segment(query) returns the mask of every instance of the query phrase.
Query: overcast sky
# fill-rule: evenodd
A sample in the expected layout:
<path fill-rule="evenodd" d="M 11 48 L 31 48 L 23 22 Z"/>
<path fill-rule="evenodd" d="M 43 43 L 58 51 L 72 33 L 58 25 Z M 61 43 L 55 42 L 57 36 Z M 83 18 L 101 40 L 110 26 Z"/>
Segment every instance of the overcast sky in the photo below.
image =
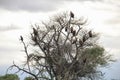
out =
<path fill-rule="evenodd" d="M 30 33 L 30 26 L 31 24 L 40 23 L 41 21 L 45 21 L 50 19 L 48 18 L 60 12 L 66 11 L 70 11 L 74 12 L 75 15 L 79 17 L 83 17 L 88 18 L 88 21 L 89 23 L 87 27 L 94 30 L 95 32 L 99 32 L 101 35 L 100 40 L 100 44 L 102 44 L 109 53 L 113 55 L 116 60 L 118 61 L 110 65 L 110 67 L 103 70 L 103 71 L 107 73 L 105 77 L 109 80 L 113 78 L 116 79 L 120 79 L 120 74 L 119 76 L 120 70 L 119 71 L 120 63 L 120 0 L 42 0 L 0 0 L 0 75 L 4 73 L 7 66 L 11 65 L 13 60 L 19 63 L 20 61 L 21 63 L 24 59 L 25 55 L 23 52 L 20 51 L 24 48 L 23 47 L 21 43 L 20 45 L 19 36 L 22 35 L 26 38 L 26 42 L 29 37 L 28 38 L 28 34 Z"/>

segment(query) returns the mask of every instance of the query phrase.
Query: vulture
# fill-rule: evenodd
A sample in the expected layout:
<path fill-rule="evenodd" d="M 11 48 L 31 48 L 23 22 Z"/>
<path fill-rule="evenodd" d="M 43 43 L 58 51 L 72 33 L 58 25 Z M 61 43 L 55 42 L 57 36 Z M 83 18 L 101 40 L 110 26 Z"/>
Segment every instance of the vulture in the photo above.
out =
<path fill-rule="evenodd" d="M 87 41 L 86 40 L 86 35 L 84 35 L 83 38 L 83 42 Z"/>
<path fill-rule="evenodd" d="M 86 63 L 87 59 L 85 58 L 83 61 L 83 63 Z"/>
<path fill-rule="evenodd" d="M 37 45 L 37 37 L 35 36 L 33 37 L 32 38 L 32 39 L 34 43 L 33 45 L 35 45 L 33 46 Z"/>
<path fill-rule="evenodd" d="M 71 10 L 70 15 L 71 16 L 69 17 L 74 18 L 74 14 Z"/>
<path fill-rule="evenodd" d="M 21 36 L 20 35 L 20 40 L 23 41 L 23 37 Z"/>
<path fill-rule="evenodd" d="M 72 32 L 73 36 L 77 35 L 76 34 L 76 30 L 75 30 Z"/>
<path fill-rule="evenodd" d="M 91 36 L 92 38 L 92 31 L 89 31 L 88 33 L 90 38 Z"/>
<path fill-rule="evenodd" d="M 38 33 L 36 29 L 34 28 L 33 27 L 33 32 L 35 36 L 39 34 Z"/>
<path fill-rule="evenodd" d="M 73 27 L 71 27 L 71 33 L 73 33 Z"/>
<path fill-rule="evenodd" d="M 46 50 L 46 47 L 44 45 L 43 50 Z"/>
<path fill-rule="evenodd" d="M 66 27 L 65 27 L 65 28 L 66 33 L 68 28 Z"/>
<path fill-rule="evenodd" d="M 83 42 L 80 38 L 79 41 L 80 46 L 83 46 Z"/>
<path fill-rule="evenodd" d="M 55 29 L 55 26 L 53 25 L 52 24 L 51 29 Z"/>
<path fill-rule="evenodd" d="M 37 42 L 37 37 L 35 35 L 33 38 L 34 43 L 35 42 Z"/>

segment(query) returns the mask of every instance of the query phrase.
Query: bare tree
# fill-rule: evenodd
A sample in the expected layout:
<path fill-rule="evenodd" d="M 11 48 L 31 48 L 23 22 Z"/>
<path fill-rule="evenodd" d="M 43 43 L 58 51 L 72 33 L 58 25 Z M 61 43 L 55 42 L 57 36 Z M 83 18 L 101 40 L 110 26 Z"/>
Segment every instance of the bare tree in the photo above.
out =
<path fill-rule="evenodd" d="M 44 23 L 43 21 L 43 25 L 35 25 L 35 27 L 33 27 L 33 31 L 31 34 L 31 41 L 30 45 L 32 45 L 33 51 L 35 53 L 28 53 L 28 48 L 24 41 L 23 37 L 21 36 L 20 38 L 22 43 L 23 43 L 25 51 L 27 57 L 25 65 L 22 68 L 14 64 L 10 67 L 15 67 L 19 70 L 17 71 L 22 71 L 27 73 L 31 75 L 36 80 L 80 80 L 84 79 L 91 80 L 95 80 L 97 76 L 102 76 L 102 75 L 101 71 L 98 71 L 97 68 L 98 66 L 102 66 L 106 65 L 109 61 L 110 60 L 110 56 L 106 54 L 103 47 L 99 46 L 97 42 L 98 36 L 98 34 L 97 34 L 91 30 L 88 30 L 84 28 L 84 24 L 85 24 L 87 20 L 84 20 L 76 18 L 73 12 L 70 12 L 70 14 L 64 13 L 60 15 L 55 16 L 54 18 L 49 21 L 49 23 Z"/>

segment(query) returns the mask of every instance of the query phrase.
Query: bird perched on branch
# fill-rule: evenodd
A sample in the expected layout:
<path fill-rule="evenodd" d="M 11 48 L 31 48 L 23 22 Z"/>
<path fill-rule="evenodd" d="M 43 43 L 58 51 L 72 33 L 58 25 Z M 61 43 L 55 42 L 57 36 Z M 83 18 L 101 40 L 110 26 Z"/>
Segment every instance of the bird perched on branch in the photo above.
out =
<path fill-rule="evenodd" d="M 71 27 L 71 33 L 73 33 L 73 27 Z"/>
<path fill-rule="evenodd" d="M 20 35 L 20 40 L 23 41 L 23 37 L 21 36 Z"/>
<path fill-rule="evenodd" d="M 34 36 L 32 33 L 31 35 L 31 39 L 33 40 L 34 44 L 33 43 L 34 46 L 37 45 L 37 36 Z"/>
<path fill-rule="evenodd" d="M 83 42 L 87 41 L 86 40 L 86 35 L 84 35 L 83 38 Z"/>
<path fill-rule="evenodd" d="M 74 31 L 72 33 L 74 37 L 76 34 L 76 30 L 72 30 Z"/>
<path fill-rule="evenodd" d="M 83 58 L 83 63 L 85 64 L 87 60 L 86 57 L 84 60 Z"/>
<path fill-rule="evenodd" d="M 71 10 L 70 13 L 70 17 L 74 18 L 74 14 Z"/>
<path fill-rule="evenodd" d="M 83 46 L 83 42 L 80 38 L 79 41 L 80 46 Z"/>
<path fill-rule="evenodd" d="M 92 38 L 92 31 L 89 31 L 88 33 L 90 38 L 91 36 Z"/>
<path fill-rule="evenodd" d="M 35 36 L 38 35 L 38 31 L 34 28 L 33 27 L 33 32 Z"/>
<path fill-rule="evenodd" d="M 65 27 L 65 31 L 67 32 L 68 27 Z"/>
<path fill-rule="evenodd" d="M 33 40 L 36 44 L 37 40 L 37 37 L 35 37 L 37 36 L 33 37 Z"/>
<path fill-rule="evenodd" d="M 44 44 L 43 50 L 47 50 L 45 45 Z"/>

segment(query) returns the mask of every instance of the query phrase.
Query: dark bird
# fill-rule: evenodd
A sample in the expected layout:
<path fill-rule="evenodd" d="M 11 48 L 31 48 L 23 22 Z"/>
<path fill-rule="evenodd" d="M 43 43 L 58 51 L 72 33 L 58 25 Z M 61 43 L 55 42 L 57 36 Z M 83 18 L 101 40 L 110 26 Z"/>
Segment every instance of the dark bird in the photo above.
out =
<path fill-rule="evenodd" d="M 68 27 L 65 27 L 65 31 L 67 32 Z"/>
<path fill-rule="evenodd" d="M 87 41 L 86 40 L 86 35 L 84 35 L 83 38 L 83 42 Z"/>
<path fill-rule="evenodd" d="M 70 17 L 74 18 L 74 14 L 71 10 L 70 13 Z"/>
<path fill-rule="evenodd" d="M 46 46 L 45 47 L 44 45 L 43 50 L 46 50 Z"/>
<path fill-rule="evenodd" d="M 80 38 L 79 41 L 80 46 L 83 46 L 83 42 Z"/>
<path fill-rule="evenodd" d="M 36 46 L 38 44 L 37 37 L 33 37 L 32 39 L 34 42 L 34 44 L 32 45 Z"/>
<path fill-rule="evenodd" d="M 35 36 L 39 34 L 38 33 L 36 29 L 34 28 L 33 27 L 33 32 Z"/>
<path fill-rule="evenodd" d="M 52 24 L 51 29 L 55 29 L 55 26 L 53 25 Z"/>
<path fill-rule="evenodd" d="M 90 38 L 91 36 L 92 38 L 92 31 L 89 31 L 88 33 Z"/>
<path fill-rule="evenodd" d="M 83 63 L 86 63 L 87 59 L 85 58 L 83 61 Z"/>
<path fill-rule="evenodd" d="M 71 27 L 71 33 L 73 33 L 73 27 Z"/>
<path fill-rule="evenodd" d="M 76 34 L 76 30 L 75 30 L 72 32 L 73 36 L 77 35 Z"/>
<path fill-rule="evenodd" d="M 23 41 L 23 37 L 21 36 L 20 35 L 20 40 Z"/>
<path fill-rule="evenodd" d="M 35 42 L 37 42 L 37 37 L 35 35 L 33 38 L 34 43 Z"/>

